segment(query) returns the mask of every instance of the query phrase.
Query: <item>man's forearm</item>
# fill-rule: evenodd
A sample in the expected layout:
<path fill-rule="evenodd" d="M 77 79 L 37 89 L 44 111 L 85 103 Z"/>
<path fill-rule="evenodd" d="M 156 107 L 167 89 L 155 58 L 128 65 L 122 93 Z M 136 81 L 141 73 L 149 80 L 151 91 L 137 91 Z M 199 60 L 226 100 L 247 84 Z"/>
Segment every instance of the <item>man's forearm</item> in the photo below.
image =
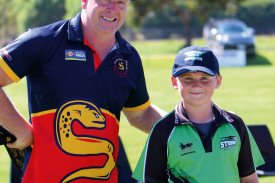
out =
<path fill-rule="evenodd" d="M 14 135 L 17 139 L 14 143 L 10 144 L 6 144 L 8 145 L 8 147 L 14 148 L 23 149 L 25 148 L 33 143 L 33 136 L 32 127 L 19 112 L 19 111 L 16 110 L 14 106 L 9 99 L 2 88 L 0 88 L 0 124 Z"/>
<path fill-rule="evenodd" d="M 153 125 L 160 119 L 165 115 L 168 113 L 154 105 L 150 105 L 149 107 L 143 110 L 139 111 L 123 111 L 124 114 L 131 125 L 145 132 L 145 133 L 149 133 Z"/>

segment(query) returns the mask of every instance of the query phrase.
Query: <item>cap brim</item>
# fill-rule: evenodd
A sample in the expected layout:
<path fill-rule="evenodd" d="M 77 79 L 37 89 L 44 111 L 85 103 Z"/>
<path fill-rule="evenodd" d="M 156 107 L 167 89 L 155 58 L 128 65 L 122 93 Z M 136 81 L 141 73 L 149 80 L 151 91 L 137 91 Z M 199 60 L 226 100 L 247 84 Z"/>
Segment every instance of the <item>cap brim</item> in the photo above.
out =
<path fill-rule="evenodd" d="M 183 67 L 179 69 L 176 69 L 178 70 L 171 75 L 174 77 L 176 77 L 184 73 L 189 72 L 203 72 L 212 76 L 214 76 L 218 73 L 207 68 L 200 66 L 186 66 L 184 67 Z"/>

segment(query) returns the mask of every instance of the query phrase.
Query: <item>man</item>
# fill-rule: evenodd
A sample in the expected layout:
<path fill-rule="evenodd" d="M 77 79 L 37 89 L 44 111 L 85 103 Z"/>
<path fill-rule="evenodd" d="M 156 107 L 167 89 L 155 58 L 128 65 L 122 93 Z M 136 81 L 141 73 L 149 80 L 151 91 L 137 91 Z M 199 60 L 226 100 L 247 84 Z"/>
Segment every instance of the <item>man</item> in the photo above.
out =
<path fill-rule="evenodd" d="M 104 182 L 117 183 L 117 172 L 115 165 L 118 152 L 118 137 L 120 114 L 122 110 L 130 124 L 148 133 L 152 126 L 165 112 L 151 104 L 146 88 L 143 70 L 140 58 L 136 50 L 120 36 L 118 31 L 125 19 L 127 8 L 129 4 L 129 0 L 81 0 L 82 12 L 72 19 L 58 22 L 42 27 L 29 30 L 1 50 L 0 55 L 0 86 L 3 87 L 19 80 L 27 75 L 30 123 L 16 110 L 1 88 L 0 93 L 0 123 L 17 137 L 14 143 L 7 145 L 11 148 L 25 149 L 24 173 L 22 182 Z"/>

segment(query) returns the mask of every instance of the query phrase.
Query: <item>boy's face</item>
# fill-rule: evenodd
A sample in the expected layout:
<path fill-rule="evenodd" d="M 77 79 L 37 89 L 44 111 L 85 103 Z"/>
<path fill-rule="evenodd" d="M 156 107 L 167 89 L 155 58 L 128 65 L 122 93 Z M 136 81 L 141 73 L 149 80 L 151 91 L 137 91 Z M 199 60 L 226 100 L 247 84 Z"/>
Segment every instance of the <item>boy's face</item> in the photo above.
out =
<path fill-rule="evenodd" d="M 174 88 L 178 90 L 183 100 L 185 105 L 202 106 L 200 105 L 212 103 L 211 102 L 211 98 L 213 94 L 215 89 L 219 88 L 222 78 L 220 75 L 212 76 L 202 72 L 197 72 L 193 73 L 191 72 L 187 72 L 182 74 L 175 78 L 171 76 L 171 80 Z"/>

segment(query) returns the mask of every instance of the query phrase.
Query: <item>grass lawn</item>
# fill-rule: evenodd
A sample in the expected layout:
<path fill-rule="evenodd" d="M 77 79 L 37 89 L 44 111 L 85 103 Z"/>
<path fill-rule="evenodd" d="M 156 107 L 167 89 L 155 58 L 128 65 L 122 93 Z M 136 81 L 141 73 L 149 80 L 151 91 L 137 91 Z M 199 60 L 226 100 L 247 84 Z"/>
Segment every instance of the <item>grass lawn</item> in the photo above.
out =
<path fill-rule="evenodd" d="M 248 58 L 246 67 L 231 67 L 221 68 L 221 72 L 223 79 L 221 87 L 214 93 L 213 101 L 223 108 L 227 110 L 233 111 L 242 117 L 247 124 L 266 124 L 272 134 L 275 143 L 275 81 L 275 36 L 257 36 L 257 56 L 252 58 Z M 171 111 L 180 100 L 178 92 L 174 90 L 170 82 L 171 70 L 177 52 L 183 45 L 183 40 L 163 40 L 159 41 L 151 41 L 131 42 L 140 53 L 143 63 L 148 88 L 152 102 L 156 105 L 167 111 Z M 130 126 L 123 115 L 121 121 L 120 135 L 124 144 L 130 163 L 133 170 L 138 160 L 148 135 Z M 25 79 L 16 84 L 4 88 L 16 106 L 24 116 L 28 117 L 27 106 Z M 3 147 L 0 147 L 0 183 L 8 183 L 9 169 L 9 159 Z M 275 177 L 261 177 L 259 182 L 266 183 L 275 182 Z M 204 41 L 200 39 L 195 39 L 192 44 L 205 45 Z"/>

